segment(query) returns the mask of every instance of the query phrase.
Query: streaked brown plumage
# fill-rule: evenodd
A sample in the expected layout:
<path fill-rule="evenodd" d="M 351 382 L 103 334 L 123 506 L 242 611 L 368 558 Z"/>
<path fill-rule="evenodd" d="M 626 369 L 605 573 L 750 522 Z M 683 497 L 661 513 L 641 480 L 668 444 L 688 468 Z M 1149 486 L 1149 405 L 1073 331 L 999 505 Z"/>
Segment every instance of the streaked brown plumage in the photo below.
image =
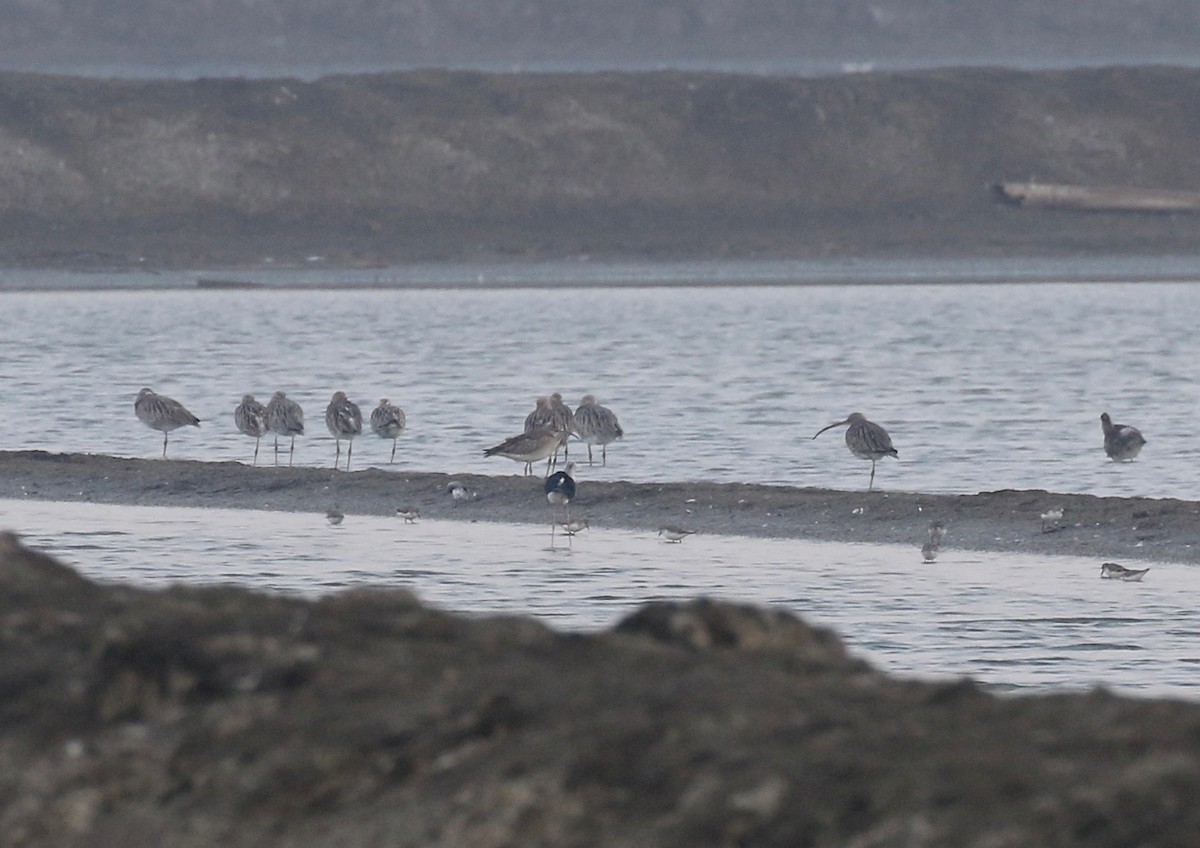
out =
<path fill-rule="evenodd" d="M 373 432 L 383 439 L 392 439 L 393 443 L 389 464 L 393 463 L 398 438 L 405 428 L 406 424 L 405 412 L 385 398 L 380 401 L 379 405 L 372 412 L 370 416 L 370 424 Z"/>
<path fill-rule="evenodd" d="M 252 464 L 256 465 L 261 438 L 267 431 L 268 412 L 265 406 L 255 400 L 254 396 L 250 394 L 245 394 L 234 412 L 235 424 L 240 432 L 256 439 L 254 455 Z"/>
<path fill-rule="evenodd" d="M 135 416 L 142 422 L 153 429 L 160 430 L 164 434 L 162 455 L 165 459 L 169 432 L 183 426 L 199 426 L 200 420 L 186 409 L 180 402 L 172 398 L 158 394 L 148 388 L 142 388 L 134 403 Z"/>
<path fill-rule="evenodd" d="M 301 406 L 296 402 L 288 398 L 284 392 L 276 391 L 266 406 L 268 432 L 275 434 L 275 464 L 278 465 L 278 440 L 280 435 L 290 437 L 289 460 L 289 467 L 293 464 L 295 437 L 304 434 L 304 415 Z"/>
<path fill-rule="evenodd" d="M 348 442 L 346 471 L 350 468 L 353 439 L 362 433 L 362 416 L 360 408 L 348 398 L 344 392 L 338 391 L 333 394 L 331 401 L 326 409 L 325 420 L 329 431 L 336 439 L 335 470 L 338 466 L 340 455 L 340 441 L 345 438 Z"/>
<path fill-rule="evenodd" d="M 866 419 L 862 413 L 854 412 L 844 420 L 828 425 L 817 432 L 812 439 L 829 429 L 845 424 L 849 424 L 845 437 L 845 442 L 854 456 L 871 461 L 872 465 L 869 487 L 869 492 L 873 487 L 876 462 L 886 456 L 898 457 L 898 453 L 892 445 L 890 437 L 884 428 Z"/>
<path fill-rule="evenodd" d="M 615 414 L 607 408 L 598 404 L 594 395 L 586 394 L 574 414 L 574 431 L 579 438 L 587 443 L 588 448 L 589 464 L 593 464 L 592 447 L 598 444 L 602 449 L 602 464 L 606 466 L 606 445 L 623 437 L 623 431 Z"/>
<path fill-rule="evenodd" d="M 502 456 L 525 464 L 525 476 L 532 476 L 532 463 L 553 456 L 566 438 L 566 434 L 545 428 L 539 428 L 509 438 L 499 444 L 484 450 L 485 457 Z"/>

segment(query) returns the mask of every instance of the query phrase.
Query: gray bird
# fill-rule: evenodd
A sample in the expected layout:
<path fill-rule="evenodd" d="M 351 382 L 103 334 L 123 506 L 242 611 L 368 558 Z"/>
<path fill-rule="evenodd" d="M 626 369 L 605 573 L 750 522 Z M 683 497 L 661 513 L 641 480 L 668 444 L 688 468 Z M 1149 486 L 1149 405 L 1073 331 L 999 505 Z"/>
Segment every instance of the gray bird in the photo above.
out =
<path fill-rule="evenodd" d="M 866 419 L 864 415 L 855 411 L 842 421 L 836 422 L 823 428 L 814 435 L 813 440 L 822 433 L 834 427 L 849 424 L 845 437 L 846 444 L 854 456 L 871 461 L 872 465 L 868 491 L 872 490 L 877 461 L 886 456 L 898 457 L 898 452 L 894 449 L 890 437 L 884 428 Z"/>
<path fill-rule="evenodd" d="M 1115 461 L 1131 461 L 1138 456 L 1142 448 L 1146 444 L 1146 440 L 1138 429 L 1132 426 L 1113 423 L 1108 413 L 1104 412 L 1100 417 L 1104 436 L 1104 448 L 1107 455 Z"/>
<path fill-rule="evenodd" d="M 149 427 L 161 431 L 164 435 L 162 456 L 165 460 L 169 432 L 183 426 L 199 426 L 200 420 L 186 409 L 181 403 L 174 399 L 157 393 L 148 388 L 142 388 L 135 400 L 134 407 L 136 417 Z"/>
<path fill-rule="evenodd" d="M 246 394 L 239 405 L 235 409 L 234 414 L 235 424 L 240 433 L 256 438 L 253 464 L 256 465 L 262 436 L 267 432 L 268 416 L 266 406 L 256 401 L 253 395 Z"/>
<path fill-rule="evenodd" d="M 340 455 L 340 441 L 345 438 L 348 442 L 346 470 L 350 468 L 353 439 L 362 433 L 362 416 L 360 408 L 346 397 L 345 392 L 337 391 L 333 395 L 325 414 L 325 420 L 329 431 L 336 439 L 335 470 L 338 466 Z"/>

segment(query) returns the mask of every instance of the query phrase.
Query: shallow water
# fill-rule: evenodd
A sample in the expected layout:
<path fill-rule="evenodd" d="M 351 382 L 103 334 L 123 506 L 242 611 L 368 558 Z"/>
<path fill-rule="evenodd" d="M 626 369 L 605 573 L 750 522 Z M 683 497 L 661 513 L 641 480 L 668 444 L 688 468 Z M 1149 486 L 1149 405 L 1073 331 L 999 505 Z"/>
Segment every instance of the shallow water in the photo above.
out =
<path fill-rule="evenodd" d="M 1200 568 L 1156 562 L 1142 584 L 1102 580 L 1095 560 L 957 551 L 949 544 L 934 564 L 922 565 L 917 548 L 696 535 L 679 544 L 667 544 L 653 534 L 592 527 L 570 540 L 558 532 L 552 548 L 549 527 L 421 520 L 410 525 L 397 518 L 351 515 L 335 528 L 320 514 L 1 501 L 0 524 L 96 579 L 152 586 L 222 582 L 313 596 L 353 587 L 383 586 L 412 588 L 425 602 L 470 615 L 507 612 L 533 615 L 559 630 L 607 628 L 646 600 L 709 597 L 786 607 L 812 623 L 835 628 L 858 655 L 895 674 L 943 679 L 967 676 L 1005 688 L 1075 688 L 1102 685 L 1140 696 L 1200 697 L 1200 631 L 1192 601 L 1200 587 Z"/>
<path fill-rule="evenodd" d="M 609 449 L 609 466 L 587 468 L 585 479 L 756 481 L 850 489 L 865 488 L 871 466 L 849 455 L 839 429 L 812 440 L 815 431 L 857 409 L 889 430 L 900 457 L 879 463 L 878 488 L 956 494 L 1017 487 L 1117 495 L 1200 497 L 1194 418 L 1200 399 L 1193 363 L 1199 360 L 1200 287 L 1190 284 L 780 285 L 817 279 L 967 281 L 1022 272 L 1014 263 L 921 263 L 889 268 L 879 263 L 700 263 L 676 265 L 477 266 L 485 281 L 538 288 L 410 289 L 407 285 L 455 285 L 467 272 L 461 267 L 400 272 L 292 272 L 301 290 L 167 290 L 3 293 L 5 332 L 0 338 L 0 449 L 34 448 L 155 458 L 163 440 L 133 418 L 132 402 L 143 385 L 182 400 L 204 423 L 172 434 L 168 454 L 181 459 L 249 461 L 254 443 L 236 432 L 231 413 L 243 394 L 285 390 L 306 409 L 308 432 L 296 445 L 300 465 L 330 465 L 335 451 L 322 414 L 333 390 L 344 390 L 368 412 L 384 396 L 401 405 L 409 417 L 396 469 L 496 474 L 519 471 L 509 460 L 484 458 L 481 450 L 519 431 L 537 395 L 560 390 L 572 406 L 588 391 L 618 414 L 627 437 Z M 1136 463 L 1116 465 L 1103 456 L 1099 413 L 1141 428 L 1150 442 Z M 386 463 L 391 445 L 367 434 L 354 447 L 356 467 Z M 603 288 L 603 284 L 637 282 L 639 272 L 646 283 L 671 282 L 667 288 Z M 136 283 L 147 275 L 109 275 L 104 284 Z M 772 286 L 720 286 L 723 281 L 767 280 Z M 1079 276 L 1093 267 L 1059 265 L 1065 275 Z M 373 276 L 380 289 L 344 288 Z M 706 288 L 679 288 L 689 275 Z M 269 282 L 280 286 L 289 274 L 277 271 Z M 9 272 L 6 284 L 17 285 L 23 272 Z"/>

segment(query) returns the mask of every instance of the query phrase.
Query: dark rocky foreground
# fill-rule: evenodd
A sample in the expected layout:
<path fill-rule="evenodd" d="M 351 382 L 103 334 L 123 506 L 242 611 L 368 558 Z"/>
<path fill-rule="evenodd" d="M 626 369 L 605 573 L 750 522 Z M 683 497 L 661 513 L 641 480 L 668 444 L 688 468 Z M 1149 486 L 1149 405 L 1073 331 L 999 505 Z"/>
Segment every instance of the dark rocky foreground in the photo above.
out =
<path fill-rule="evenodd" d="M 218 846 L 782 846 L 1192 846 L 1200 827 L 1200 704 L 1120 699 L 1107 693 L 999 699 L 966 682 L 938 685 L 890 679 L 846 654 L 838 639 L 782 612 L 710 603 L 647 606 L 608 632 L 585 636 L 553 632 L 528 619 L 470 619 L 429 609 L 402 591 L 359 591 L 311 601 L 226 588 L 147 591 L 95 584 L 5 533 L 0 541 L 0 844 L 52 848 L 125 845 Z"/>
<path fill-rule="evenodd" d="M 965 495 L 851 491 L 697 481 L 650 483 L 588 480 L 582 473 L 572 511 L 598 529 L 609 527 L 654 531 L 670 523 L 703 533 L 913 545 L 915 555 L 933 519 L 945 523 L 949 531 L 942 548 L 1095 556 L 1099 560 L 1141 559 L 1200 563 L 1200 503 L 1168 499 L 1102 497 L 1031 490 L 1008 490 Z M 310 511 L 322 514 L 334 504 L 347 514 L 392 515 L 399 506 L 416 506 L 424 518 L 542 524 L 549 519 L 540 477 L 492 476 L 372 469 L 347 473 L 324 468 L 253 468 L 240 463 L 134 459 L 86 454 L 57 454 L 40 451 L 0 451 L 0 497 L 121 504 Z M 450 481 L 459 481 L 474 494 L 470 501 L 454 502 L 446 489 Z M 1043 525 L 1041 514 L 1061 508 L 1063 518 Z"/>

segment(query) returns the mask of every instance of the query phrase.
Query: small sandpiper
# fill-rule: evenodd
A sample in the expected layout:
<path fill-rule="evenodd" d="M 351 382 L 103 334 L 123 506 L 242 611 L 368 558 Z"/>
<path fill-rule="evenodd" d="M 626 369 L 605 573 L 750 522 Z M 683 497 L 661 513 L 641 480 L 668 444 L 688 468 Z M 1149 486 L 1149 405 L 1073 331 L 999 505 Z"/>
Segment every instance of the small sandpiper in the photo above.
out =
<path fill-rule="evenodd" d="M 336 526 L 341 524 L 344 519 L 344 515 L 339 509 L 334 508 L 328 510 L 326 513 L 326 517 L 330 524 Z"/>
<path fill-rule="evenodd" d="M 946 528 L 943 523 L 935 520 L 930 523 L 928 530 L 928 539 L 922 546 L 921 550 L 924 563 L 932 563 L 936 558 L 940 549 L 940 543 L 946 532 Z"/>
<path fill-rule="evenodd" d="M 474 494 L 467 489 L 465 485 L 458 481 L 450 481 L 445 485 L 453 500 L 456 507 L 459 502 L 469 500 L 473 498 Z"/>
<path fill-rule="evenodd" d="M 681 543 L 683 539 L 690 535 L 694 534 L 694 531 L 674 526 L 665 526 L 659 529 L 658 535 L 665 538 L 668 542 L 675 543 Z"/>
<path fill-rule="evenodd" d="M 404 519 L 405 523 L 411 524 L 416 522 L 420 517 L 420 511 L 417 507 L 407 506 L 397 508 L 396 513 L 398 517 Z"/>
<path fill-rule="evenodd" d="M 1063 518 L 1064 512 L 1062 507 L 1058 506 L 1049 509 L 1040 515 L 1042 532 L 1047 533 L 1060 529 L 1058 522 Z"/>
<path fill-rule="evenodd" d="M 1116 563 L 1106 562 L 1101 565 L 1101 577 L 1105 579 L 1116 579 L 1128 582 L 1140 582 L 1150 568 L 1138 569 L 1131 569 Z"/>
<path fill-rule="evenodd" d="M 587 518 L 576 518 L 561 524 L 566 534 L 572 536 L 584 530 L 589 528 L 590 524 Z"/>

